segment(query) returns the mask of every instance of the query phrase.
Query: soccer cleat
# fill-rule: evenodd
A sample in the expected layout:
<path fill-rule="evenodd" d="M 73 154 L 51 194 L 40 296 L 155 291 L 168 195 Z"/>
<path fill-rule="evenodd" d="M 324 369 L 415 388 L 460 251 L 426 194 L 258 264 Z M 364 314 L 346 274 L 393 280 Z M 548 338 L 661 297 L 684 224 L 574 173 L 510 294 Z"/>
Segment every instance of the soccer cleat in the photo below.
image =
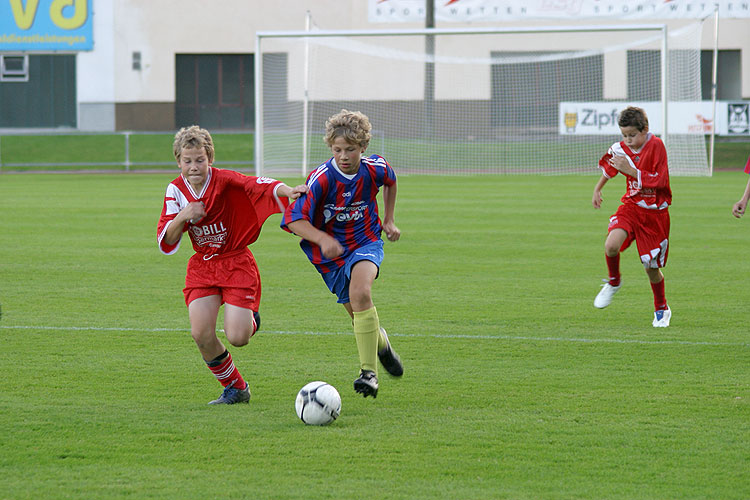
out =
<path fill-rule="evenodd" d="M 671 311 L 668 306 L 666 309 L 662 310 L 655 311 L 654 314 L 653 327 L 668 327 L 670 324 L 671 315 Z"/>
<path fill-rule="evenodd" d="M 621 285 L 615 286 L 610 285 L 607 281 L 602 287 L 600 291 L 597 295 L 594 301 L 594 306 L 597 308 L 605 308 L 610 304 L 615 293 L 620 289 Z"/>
<path fill-rule="evenodd" d="M 249 384 L 246 383 L 246 387 L 240 390 L 233 387 L 234 383 L 233 381 L 230 385 L 225 388 L 222 394 L 219 398 L 208 403 L 209 405 L 220 404 L 249 403 L 250 395 Z"/>
<path fill-rule="evenodd" d="M 358 393 L 362 394 L 365 398 L 369 396 L 376 398 L 378 390 L 378 382 L 376 374 L 372 371 L 366 370 L 361 370 L 360 375 L 354 382 L 354 390 Z"/>
<path fill-rule="evenodd" d="M 403 376 L 403 365 L 397 353 L 393 349 L 389 341 L 385 329 L 381 327 L 380 330 L 385 338 L 387 343 L 386 347 L 378 351 L 378 358 L 385 369 L 390 375 L 398 377 Z"/>

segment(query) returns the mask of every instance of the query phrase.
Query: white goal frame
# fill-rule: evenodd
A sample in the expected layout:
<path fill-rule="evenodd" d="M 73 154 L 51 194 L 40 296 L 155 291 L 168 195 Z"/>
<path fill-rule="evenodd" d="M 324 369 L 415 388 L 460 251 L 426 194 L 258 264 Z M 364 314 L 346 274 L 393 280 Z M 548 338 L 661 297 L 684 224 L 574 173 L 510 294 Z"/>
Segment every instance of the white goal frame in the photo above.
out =
<path fill-rule="evenodd" d="M 661 97 L 662 129 L 660 136 L 665 144 L 669 143 L 667 122 L 670 97 L 669 80 L 669 32 L 666 24 L 630 24 L 623 25 L 511 27 L 503 28 L 435 28 L 380 30 L 337 30 L 295 31 L 262 31 L 256 33 L 255 82 L 255 133 L 254 154 L 256 175 L 263 175 L 265 170 L 264 161 L 264 113 L 266 112 L 264 100 L 264 80 L 263 53 L 264 41 L 285 38 L 304 39 L 305 51 L 303 74 L 308 78 L 308 40 L 329 37 L 379 37 L 460 35 L 525 34 L 609 32 L 633 32 L 654 33 L 660 40 Z M 303 149 L 306 149 L 309 134 L 307 122 L 308 110 L 308 82 L 304 81 L 303 113 L 304 117 L 303 131 Z M 307 151 L 303 151 L 299 172 L 303 177 L 307 175 L 309 166 Z"/>

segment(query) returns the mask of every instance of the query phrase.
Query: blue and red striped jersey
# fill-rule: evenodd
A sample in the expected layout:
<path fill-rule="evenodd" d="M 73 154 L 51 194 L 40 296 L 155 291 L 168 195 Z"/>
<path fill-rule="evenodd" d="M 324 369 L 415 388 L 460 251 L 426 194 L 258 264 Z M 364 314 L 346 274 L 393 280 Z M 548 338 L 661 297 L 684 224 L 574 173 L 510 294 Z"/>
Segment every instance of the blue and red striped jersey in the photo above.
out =
<path fill-rule="evenodd" d="M 358 248 L 381 239 L 382 226 L 378 211 L 377 195 L 381 186 L 390 186 L 396 183 L 396 174 L 384 158 L 378 155 L 372 155 L 361 159 L 359 171 L 350 179 L 337 169 L 332 158 L 311 172 L 307 179 L 308 192 L 288 206 L 282 219 L 281 228 L 291 232 L 287 225 L 297 220 L 305 219 L 315 227 L 333 236 L 344 247 L 344 254 L 334 259 L 328 259 L 324 257 L 319 246 L 303 239 L 299 244 L 309 259 L 322 274 L 331 271 L 344 265 L 346 257 Z"/>

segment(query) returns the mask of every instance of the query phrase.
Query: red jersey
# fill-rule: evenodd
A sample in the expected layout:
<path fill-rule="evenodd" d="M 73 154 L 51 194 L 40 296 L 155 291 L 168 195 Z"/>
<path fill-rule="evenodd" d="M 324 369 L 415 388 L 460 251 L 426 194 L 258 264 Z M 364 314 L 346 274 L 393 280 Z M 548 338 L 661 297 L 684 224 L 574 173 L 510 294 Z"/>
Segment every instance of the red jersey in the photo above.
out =
<path fill-rule="evenodd" d="M 625 195 L 620 199 L 624 203 L 634 204 L 643 208 L 654 210 L 665 210 L 671 204 L 672 196 L 669 180 L 667 157 L 666 149 L 661 139 L 649 133 L 643 146 L 639 152 L 634 152 L 623 142 L 619 142 L 612 145 L 604 156 L 599 161 L 599 165 L 605 177 L 613 178 L 620 172 L 609 164 L 609 159 L 616 155 L 626 156 L 631 166 L 637 170 L 637 177 L 626 176 L 627 183 Z"/>
<path fill-rule="evenodd" d="M 287 198 L 281 198 L 276 194 L 281 182 L 267 177 L 248 176 L 234 171 L 209 167 L 206 181 L 200 193 L 195 192 L 190 184 L 181 176 L 172 181 L 167 188 L 157 230 L 159 249 L 166 254 L 173 254 L 179 249 L 180 240 L 172 246 L 163 241 L 167 229 L 177 214 L 190 203 L 200 201 L 204 203 L 207 216 L 194 223 L 186 223 L 183 228 L 189 235 L 196 253 L 202 255 L 205 261 L 216 255 L 221 255 L 245 249 L 258 238 L 263 224 L 271 214 L 283 212 L 288 202 Z"/>

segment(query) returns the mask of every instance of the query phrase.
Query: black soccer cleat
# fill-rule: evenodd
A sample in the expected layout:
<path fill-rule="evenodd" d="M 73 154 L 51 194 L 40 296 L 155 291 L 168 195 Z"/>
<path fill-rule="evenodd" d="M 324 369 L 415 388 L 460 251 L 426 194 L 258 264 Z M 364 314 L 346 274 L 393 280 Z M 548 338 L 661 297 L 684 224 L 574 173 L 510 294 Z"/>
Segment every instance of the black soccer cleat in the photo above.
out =
<path fill-rule="evenodd" d="M 210 405 L 221 404 L 225 404 L 248 403 L 250 398 L 249 384 L 246 383 L 246 387 L 242 390 L 233 388 L 234 382 L 226 387 L 219 398 L 208 403 Z"/>
<path fill-rule="evenodd" d="M 378 381 L 375 372 L 367 370 L 361 370 L 360 375 L 354 382 L 354 390 L 358 393 L 362 394 L 365 398 L 368 396 L 377 397 L 378 387 Z"/>
<path fill-rule="evenodd" d="M 380 362 L 388 373 L 393 376 L 398 377 L 403 376 L 403 365 L 399 356 L 393 349 L 388 339 L 385 329 L 381 327 L 380 330 L 384 336 L 387 344 L 386 347 L 378 351 L 378 357 Z"/>

